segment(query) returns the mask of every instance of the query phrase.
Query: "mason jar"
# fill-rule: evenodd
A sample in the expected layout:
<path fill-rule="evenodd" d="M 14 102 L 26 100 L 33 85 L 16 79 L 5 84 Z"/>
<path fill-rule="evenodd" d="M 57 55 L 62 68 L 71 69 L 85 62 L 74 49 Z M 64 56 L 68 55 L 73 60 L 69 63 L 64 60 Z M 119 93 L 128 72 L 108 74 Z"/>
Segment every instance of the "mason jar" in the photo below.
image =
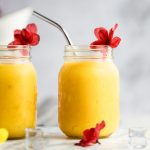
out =
<path fill-rule="evenodd" d="M 8 130 L 9 134 L 9 138 L 20 138 L 24 137 L 25 133 L 25 128 L 34 128 L 36 123 L 36 107 L 37 93 L 37 89 L 36 72 L 33 65 L 31 61 L 30 51 L 30 47 L 25 45 L 18 45 L 14 46 L 0 46 L 0 128 L 5 128 Z"/>
<path fill-rule="evenodd" d="M 103 45 L 91 46 L 72 46 L 68 45 L 65 46 L 64 59 L 64 63 L 60 70 L 59 75 L 58 87 L 59 85 L 58 93 L 58 116 L 59 126 L 62 131 L 68 136 L 73 137 L 79 137 L 83 136 L 83 131 L 90 128 L 95 127 L 97 123 L 100 123 L 103 119 L 107 125 L 101 132 L 101 137 L 106 137 L 110 135 L 118 128 L 119 124 L 119 118 L 120 114 L 119 107 L 119 75 L 118 70 L 116 66 L 113 61 L 113 51 L 111 47 Z"/>

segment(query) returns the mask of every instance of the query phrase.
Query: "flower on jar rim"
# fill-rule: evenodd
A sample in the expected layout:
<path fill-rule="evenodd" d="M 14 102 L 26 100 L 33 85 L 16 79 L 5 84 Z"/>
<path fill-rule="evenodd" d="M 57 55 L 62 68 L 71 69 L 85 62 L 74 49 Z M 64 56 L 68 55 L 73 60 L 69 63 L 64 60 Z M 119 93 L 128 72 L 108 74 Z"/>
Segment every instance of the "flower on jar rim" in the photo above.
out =
<path fill-rule="evenodd" d="M 29 24 L 28 24 L 25 29 L 24 27 L 22 30 L 18 29 L 17 28 L 14 32 L 14 41 L 10 42 L 9 45 L 27 45 L 34 46 L 38 44 L 40 40 L 40 37 L 38 33 L 37 35 L 37 28 L 36 24 L 33 23 Z"/>
<path fill-rule="evenodd" d="M 93 128 L 87 129 L 83 131 L 83 138 L 78 142 L 80 143 L 75 143 L 75 145 L 85 147 L 89 146 L 93 144 L 99 143 L 100 145 L 100 142 L 98 140 L 100 136 L 100 132 L 105 126 L 105 121 L 100 122 L 102 123 L 97 123 L 95 128 Z"/>
<path fill-rule="evenodd" d="M 94 29 L 94 33 L 97 39 L 97 40 L 93 42 L 90 44 L 91 46 L 94 45 L 108 45 L 113 48 L 116 48 L 119 44 L 121 40 L 121 38 L 117 36 L 114 37 L 114 33 L 118 26 L 118 24 L 115 24 L 113 28 L 111 28 L 108 32 L 106 28 L 102 27 L 96 28 Z"/>

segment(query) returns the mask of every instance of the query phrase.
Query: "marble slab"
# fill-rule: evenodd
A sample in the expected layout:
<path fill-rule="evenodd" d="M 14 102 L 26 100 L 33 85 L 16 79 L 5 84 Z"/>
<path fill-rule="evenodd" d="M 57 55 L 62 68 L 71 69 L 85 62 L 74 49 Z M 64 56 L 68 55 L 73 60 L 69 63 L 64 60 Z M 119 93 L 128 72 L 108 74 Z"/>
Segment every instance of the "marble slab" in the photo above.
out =
<path fill-rule="evenodd" d="M 108 138 L 104 139 L 100 139 L 101 145 L 97 144 L 90 146 L 86 148 L 76 146 L 73 144 L 79 141 L 78 139 L 72 139 L 68 138 L 64 135 L 63 134 L 58 127 L 48 127 L 46 128 L 42 128 L 43 132 L 44 130 L 44 135 L 45 139 L 44 142 L 44 146 L 42 149 L 42 150 L 84 150 L 82 149 L 91 150 L 125 150 L 129 149 L 128 142 L 128 134 L 127 129 L 120 129 L 114 134 Z M 25 139 L 21 139 L 23 140 L 10 140 L 1 145 L 0 146 L 0 150 L 24 150 L 25 148 Z M 150 139 L 148 139 L 148 145 L 146 149 L 144 150 L 146 150 L 150 149 Z M 34 150 L 38 150 L 39 149 L 37 148 Z M 41 149 L 40 147 L 39 150 L 41 150 Z"/>

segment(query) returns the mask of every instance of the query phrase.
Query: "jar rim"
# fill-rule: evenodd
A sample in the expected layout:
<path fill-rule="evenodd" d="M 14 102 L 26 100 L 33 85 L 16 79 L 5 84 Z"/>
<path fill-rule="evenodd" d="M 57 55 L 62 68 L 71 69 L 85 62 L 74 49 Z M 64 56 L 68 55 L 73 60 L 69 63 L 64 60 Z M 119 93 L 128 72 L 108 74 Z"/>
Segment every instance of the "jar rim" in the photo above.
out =
<path fill-rule="evenodd" d="M 65 45 L 65 51 L 77 51 L 75 52 L 82 51 L 92 51 L 90 50 L 95 51 L 101 51 L 105 49 L 106 49 L 110 51 L 111 51 L 114 49 L 108 45 Z"/>
<path fill-rule="evenodd" d="M 75 59 L 78 60 L 105 60 L 112 59 L 113 57 L 113 51 L 111 47 L 107 45 L 66 45 L 65 47 L 64 56 L 65 60 L 70 60 L 68 61 L 72 60 L 71 61 Z"/>
<path fill-rule="evenodd" d="M 4 50 L 8 51 L 13 50 L 22 50 L 26 49 L 30 50 L 31 48 L 31 46 L 29 45 L 0 45 L 0 51 L 4 51 Z"/>
<path fill-rule="evenodd" d="M 22 60 L 20 61 L 24 60 L 26 61 L 27 59 L 31 59 L 30 51 L 31 47 L 28 45 L 0 45 L 0 58 L 1 62 L 11 63 L 15 60 L 16 63 L 16 59 L 18 61 Z"/>

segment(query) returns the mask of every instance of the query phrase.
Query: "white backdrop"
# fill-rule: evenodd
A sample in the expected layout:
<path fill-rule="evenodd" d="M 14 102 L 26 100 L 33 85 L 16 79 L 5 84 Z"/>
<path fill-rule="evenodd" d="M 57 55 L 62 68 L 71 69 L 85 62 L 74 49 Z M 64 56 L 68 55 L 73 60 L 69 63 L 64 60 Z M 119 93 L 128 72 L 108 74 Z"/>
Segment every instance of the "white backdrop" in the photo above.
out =
<path fill-rule="evenodd" d="M 93 29 L 98 26 L 105 26 L 109 28 L 113 26 L 115 23 L 119 23 L 119 27 L 116 34 L 122 38 L 122 41 L 120 45 L 114 52 L 115 62 L 120 71 L 121 85 L 121 104 L 122 120 L 125 122 L 130 115 L 131 120 L 137 118 L 137 122 L 141 120 L 140 115 L 143 118 L 150 115 L 150 52 L 149 48 L 150 34 L 150 0 L 104 0 L 44 0 L 23 0 L 0 0 L 0 7 L 3 11 L 5 13 L 9 12 L 9 9 L 14 10 L 20 7 L 29 6 L 33 7 L 36 10 L 44 14 L 48 17 L 60 23 L 66 28 L 75 44 L 88 44 L 95 39 L 94 38 Z M 63 54 L 64 46 L 66 43 L 64 38 L 58 30 L 34 17 L 32 17 L 30 22 L 34 22 L 37 23 L 41 37 L 40 45 L 32 49 L 33 62 L 36 68 L 38 75 L 38 86 L 39 90 L 38 107 L 38 118 L 39 124 L 53 125 L 57 125 L 57 79 L 59 70 L 63 62 Z M 5 4 L 12 3 L 14 5 L 10 8 Z"/>

